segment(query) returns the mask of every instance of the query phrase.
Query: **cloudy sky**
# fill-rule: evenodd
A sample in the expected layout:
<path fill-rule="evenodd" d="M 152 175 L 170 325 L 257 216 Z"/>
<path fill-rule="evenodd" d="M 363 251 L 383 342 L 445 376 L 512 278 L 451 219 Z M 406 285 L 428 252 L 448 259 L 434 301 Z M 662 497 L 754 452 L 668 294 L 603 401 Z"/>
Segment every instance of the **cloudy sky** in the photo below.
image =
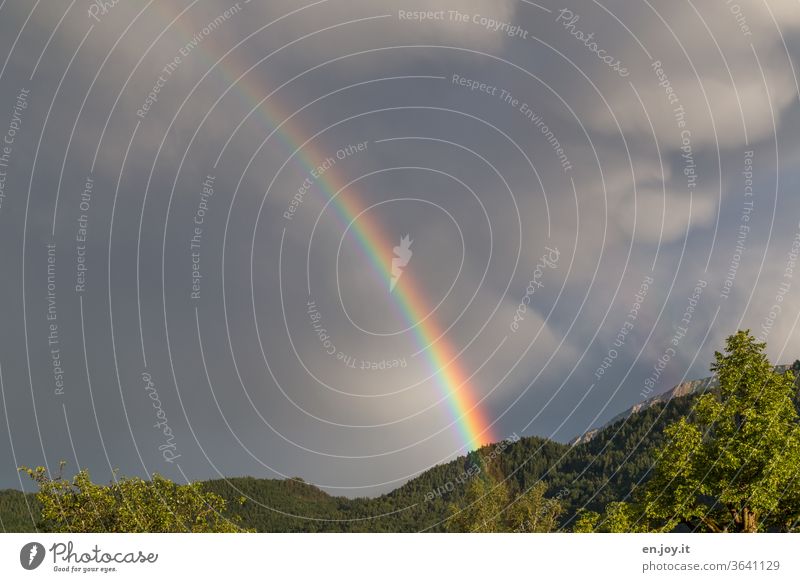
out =
<path fill-rule="evenodd" d="M 767 342 L 774 362 L 799 358 L 800 224 L 797 55 L 800 50 L 800 6 L 793 0 L 542 2 L 522 0 L 389 0 L 109 2 L 0 2 L 0 368 L 0 487 L 21 487 L 18 465 L 87 467 L 102 481 L 117 467 L 126 475 L 160 473 L 179 480 L 224 476 L 301 477 L 339 495 L 368 495 L 390 490 L 421 471 L 465 452 L 474 444 L 520 434 L 567 440 L 647 397 L 706 374 L 715 349 L 737 328 L 749 327 Z M 393 257 L 398 286 L 390 287 Z"/>

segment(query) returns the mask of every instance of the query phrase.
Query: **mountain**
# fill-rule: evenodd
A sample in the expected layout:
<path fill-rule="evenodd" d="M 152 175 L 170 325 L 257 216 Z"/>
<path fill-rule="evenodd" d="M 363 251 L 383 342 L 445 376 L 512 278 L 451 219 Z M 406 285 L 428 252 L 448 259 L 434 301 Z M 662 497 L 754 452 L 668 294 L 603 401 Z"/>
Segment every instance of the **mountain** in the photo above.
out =
<path fill-rule="evenodd" d="M 25 494 L 21 491 L 8 489 L 10 490 L 0 490 L 0 528 L 5 532 L 30 532 L 35 531 L 32 521 L 32 516 L 38 515 L 38 505 L 33 494 Z"/>
<path fill-rule="evenodd" d="M 675 398 L 691 395 L 697 395 L 717 387 L 718 383 L 715 375 L 701 379 L 682 382 L 669 390 L 638 403 L 613 418 L 601 427 L 592 429 L 570 441 L 571 445 L 586 443 L 594 438 L 606 427 L 648 408 L 660 403 L 665 403 Z M 774 367 L 776 372 L 783 373 L 790 369 L 800 370 L 799 362 L 793 365 L 782 365 Z"/>
<path fill-rule="evenodd" d="M 662 404 L 679 397 L 702 393 L 709 389 L 717 386 L 716 378 L 713 376 L 702 379 L 683 382 L 665 392 L 657 395 L 636 404 L 627 410 L 619 414 L 600 427 L 592 429 L 570 441 L 571 446 L 588 442 L 593 439 L 605 428 L 629 417 L 632 415 L 652 407 L 657 404 Z"/>
<path fill-rule="evenodd" d="M 376 498 L 349 498 L 332 496 L 301 479 L 275 480 L 248 477 L 207 481 L 204 486 L 226 498 L 231 513 L 241 516 L 243 526 L 267 532 L 379 532 L 441 531 L 451 503 L 460 503 L 478 457 L 508 479 L 512 489 L 527 488 L 542 479 L 547 485 L 547 496 L 559 498 L 565 508 L 561 524 L 567 530 L 578 509 L 586 507 L 600 512 L 608 502 L 626 499 L 635 485 L 646 480 L 654 460 L 653 451 L 662 444 L 664 428 L 689 413 L 698 394 L 715 387 L 714 377 L 680 384 L 669 391 L 634 406 L 604 426 L 589 432 L 567 445 L 533 436 L 491 445 L 447 463 L 433 467 L 391 492 Z M 34 516 L 38 511 L 34 495 L 8 490 L 0 492 L 0 527 L 6 531 L 36 531 L 25 502 L 30 504 Z"/>

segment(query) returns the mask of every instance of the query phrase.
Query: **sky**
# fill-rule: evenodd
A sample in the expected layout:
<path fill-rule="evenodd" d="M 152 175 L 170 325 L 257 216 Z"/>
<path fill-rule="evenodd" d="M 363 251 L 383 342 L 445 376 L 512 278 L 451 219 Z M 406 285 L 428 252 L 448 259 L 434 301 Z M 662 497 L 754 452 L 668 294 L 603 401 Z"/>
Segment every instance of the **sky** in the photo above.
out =
<path fill-rule="evenodd" d="M 96 479 L 158 473 L 180 481 L 247 475 L 269 478 L 301 477 L 335 495 L 364 496 L 390 491 L 418 473 L 488 443 L 532 434 L 565 442 L 684 380 L 704 377 L 725 336 L 746 327 L 763 340 L 776 364 L 800 359 L 800 198 L 797 194 L 800 11 L 793 0 L 675 1 L 380 0 L 115 2 L 6 0 L 0 11 L 0 487 L 30 488 L 17 466 L 87 467 Z"/>

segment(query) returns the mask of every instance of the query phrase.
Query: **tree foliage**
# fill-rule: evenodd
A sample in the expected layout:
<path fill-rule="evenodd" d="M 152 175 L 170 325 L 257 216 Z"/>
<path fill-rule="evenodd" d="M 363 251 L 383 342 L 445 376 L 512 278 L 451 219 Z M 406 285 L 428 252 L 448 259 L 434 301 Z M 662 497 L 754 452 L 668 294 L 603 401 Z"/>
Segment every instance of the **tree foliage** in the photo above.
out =
<path fill-rule="evenodd" d="M 733 531 L 749 532 L 793 529 L 800 515 L 800 421 L 795 404 L 795 376 L 793 372 L 777 373 L 764 352 L 766 345 L 757 341 L 748 331 L 741 331 L 728 338 L 724 353 L 716 352 L 712 370 L 719 379 L 719 390 L 699 397 L 695 413 L 667 429 L 668 442 L 653 477 L 648 484 L 644 499 L 646 515 L 663 521 L 662 529 L 672 529 L 680 523 L 692 529 L 712 532 Z"/>
<path fill-rule="evenodd" d="M 82 470 L 71 480 L 58 476 L 50 479 L 44 467 L 20 468 L 35 481 L 39 488 L 36 497 L 41 511 L 41 520 L 37 526 L 40 531 L 64 533 L 111 532 L 141 533 L 146 532 L 212 532 L 227 533 L 242 531 L 235 522 L 225 517 L 227 503 L 222 497 L 207 491 L 198 483 L 181 485 L 155 474 L 150 482 L 137 478 L 121 478 L 108 485 L 100 485 L 92 482 L 88 471 Z"/>
<path fill-rule="evenodd" d="M 711 370 L 717 375 L 719 388 L 699 397 L 693 412 L 665 429 L 666 444 L 660 449 L 653 474 L 633 504 L 612 504 L 604 517 L 591 524 L 588 515 L 579 524 L 583 531 L 634 531 L 641 530 L 672 531 L 678 528 L 707 532 L 796 531 L 800 517 L 800 420 L 795 403 L 796 391 L 794 371 L 777 372 L 764 353 L 765 347 L 745 329 L 727 338 L 724 354 L 717 351 Z"/>
<path fill-rule="evenodd" d="M 554 531 L 558 526 L 558 518 L 563 510 L 558 500 L 545 497 L 547 486 L 541 482 L 536 483 L 527 490 L 517 494 L 513 493 L 504 480 L 498 480 L 488 472 L 475 478 L 469 483 L 461 505 L 452 504 L 450 508 L 451 516 L 448 521 L 448 530 L 454 532 L 495 533 L 499 532 L 516 533 L 540 533 Z"/>
<path fill-rule="evenodd" d="M 630 502 L 619 501 L 608 504 L 603 515 L 597 512 L 584 510 L 579 512 L 574 524 L 572 531 L 576 533 L 642 533 L 651 531 L 647 520 L 643 519 L 639 506 Z"/>
<path fill-rule="evenodd" d="M 462 505 L 452 504 L 450 509 L 452 516 L 448 523 L 448 531 L 455 532 L 490 533 L 504 531 L 505 526 L 502 514 L 509 500 L 508 489 L 504 482 L 498 482 L 494 479 L 478 477 L 472 480 L 468 486 Z"/>

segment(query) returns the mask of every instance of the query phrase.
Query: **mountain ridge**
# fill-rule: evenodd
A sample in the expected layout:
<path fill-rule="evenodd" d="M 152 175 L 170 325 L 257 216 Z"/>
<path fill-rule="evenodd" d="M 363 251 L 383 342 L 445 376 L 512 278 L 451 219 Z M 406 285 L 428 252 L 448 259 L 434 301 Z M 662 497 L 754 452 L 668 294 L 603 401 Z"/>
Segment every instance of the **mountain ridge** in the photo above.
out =
<path fill-rule="evenodd" d="M 676 385 L 671 389 L 648 398 L 634 405 L 611 419 L 599 427 L 593 428 L 567 442 L 572 446 L 590 441 L 603 429 L 619 421 L 624 420 L 633 414 L 659 403 L 664 403 L 677 397 L 700 394 L 719 386 L 715 375 L 704 378 L 684 381 Z M 797 364 L 791 365 L 781 365 L 775 366 L 775 371 L 781 373 L 798 368 Z"/>
<path fill-rule="evenodd" d="M 562 443 L 534 436 L 487 446 L 448 462 L 434 466 L 390 492 L 374 498 L 351 498 L 334 496 L 299 478 L 282 480 L 241 477 L 204 481 L 205 488 L 222 496 L 228 503 L 228 514 L 240 516 L 243 527 L 265 532 L 394 532 L 443 531 L 452 506 L 462 503 L 469 480 L 481 473 L 474 468 L 480 465 L 505 479 L 511 491 L 522 491 L 539 482 L 546 483 L 546 496 L 559 499 L 564 510 L 560 522 L 561 530 L 569 530 L 579 509 L 602 511 L 609 502 L 628 499 L 633 490 L 647 479 L 655 461 L 655 453 L 664 441 L 664 428 L 691 412 L 697 395 L 714 386 L 714 376 L 682 383 L 627 410 L 593 432 L 592 436 L 574 444 Z M 0 528 L 5 531 L 34 532 L 37 527 L 31 516 L 39 513 L 35 495 L 15 490 L 0 491 Z"/>

